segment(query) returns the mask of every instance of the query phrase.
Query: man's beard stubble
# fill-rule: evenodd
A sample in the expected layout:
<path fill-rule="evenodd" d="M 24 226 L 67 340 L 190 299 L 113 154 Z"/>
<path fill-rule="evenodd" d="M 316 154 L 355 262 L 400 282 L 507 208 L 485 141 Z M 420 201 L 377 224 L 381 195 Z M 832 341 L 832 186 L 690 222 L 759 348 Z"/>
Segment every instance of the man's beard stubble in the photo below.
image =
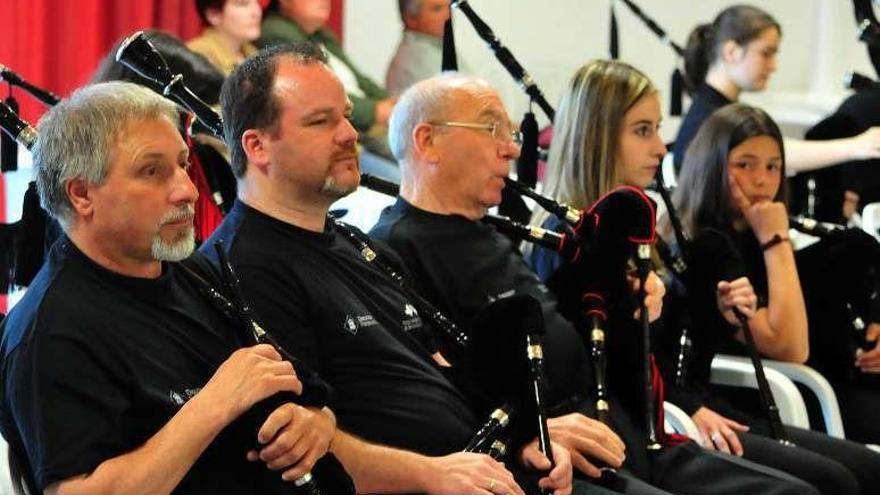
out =
<path fill-rule="evenodd" d="M 188 218 L 192 219 L 194 215 L 194 206 L 191 204 L 170 212 L 162 217 L 158 223 L 157 228 L 152 240 L 151 247 L 151 253 L 154 259 L 161 261 L 179 261 L 188 257 L 195 250 L 195 243 L 194 228 L 192 223 L 174 239 L 170 241 L 164 240 L 161 235 L 161 227 L 165 224 Z"/>
<path fill-rule="evenodd" d="M 344 197 L 354 192 L 358 186 L 356 185 L 344 187 L 337 184 L 335 178 L 331 176 L 325 177 L 325 180 L 321 187 L 320 192 L 325 195 L 337 199 Z"/>
<path fill-rule="evenodd" d="M 328 174 L 325 178 L 320 190 L 321 193 L 332 198 L 337 199 L 344 197 L 354 192 L 357 188 L 359 184 L 344 186 L 338 184 L 332 174 Z M 349 158 L 353 156 L 358 163 L 357 171 L 359 174 L 359 159 L 356 147 L 353 143 L 350 148 L 345 149 L 341 151 L 334 156 L 334 160 Z"/>

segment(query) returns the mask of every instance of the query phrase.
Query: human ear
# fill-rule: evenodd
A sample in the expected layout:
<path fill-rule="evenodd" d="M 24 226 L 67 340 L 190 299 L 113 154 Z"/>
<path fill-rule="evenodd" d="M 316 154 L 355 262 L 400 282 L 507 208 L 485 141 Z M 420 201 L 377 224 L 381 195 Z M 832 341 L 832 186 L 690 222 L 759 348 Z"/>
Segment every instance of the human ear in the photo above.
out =
<path fill-rule="evenodd" d="M 421 123 L 414 128 L 411 135 L 413 152 L 422 157 L 427 161 L 431 163 L 436 163 L 439 159 L 439 154 L 436 145 L 436 139 L 437 135 L 434 131 L 434 126 L 426 123 Z"/>
<path fill-rule="evenodd" d="M 207 8 L 205 11 L 205 17 L 207 21 L 210 26 L 215 27 L 222 23 L 222 12 L 220 9 L 212 8 Z"/>
<path fill-rule="evenodd" d="M 65 191 L 74 211 L 80 216 L 87 216 L 91 214 L 93 209 L 93 203 L 90 192 L 90 184 L 82 179 L 70 179 L 65 185 Z"/>
<path fill-rule="evenodd" d="M 248 165 L 261 170 L 264 172 L 270 161 L 269 151 L 267 145 L 268 139 L 268 135 L 262 131 L 255 129 L 247 129 L 242 135 L 241 141 L 242 147 L 247 158 Z"/>
<path fill-rule="evenodd" d="M 733 40 L 727 40 L 722 46 L 721 55 L 723 62 L 730 64 L 735 63 L 740 61 L 744 55 L 746 47 L 738 44 Z"/>

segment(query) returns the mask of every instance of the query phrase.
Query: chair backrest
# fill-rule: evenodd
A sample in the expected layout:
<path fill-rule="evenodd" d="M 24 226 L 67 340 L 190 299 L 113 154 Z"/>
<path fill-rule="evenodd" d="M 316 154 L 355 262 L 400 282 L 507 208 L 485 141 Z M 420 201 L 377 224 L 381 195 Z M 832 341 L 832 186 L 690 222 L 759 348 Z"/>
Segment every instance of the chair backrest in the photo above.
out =
<path fill-rule="evenodd" d="M 22 457 L 10 446 L 2 436 L 0 436 L 0 495 L 34 495 L 38 493 L 32 477 L 25 466 L 21 461 Z"/>
<path fill-rule="evenodd" d="M 874 202 L 876 203 L 871 203 L 865 206 L 862 212 L 862 223 L 863 229 L 879 241 L 880 241 L 880 202 Z"/>
<path fill-rule="evenodd" d="M 792 381 L 774 369 L 765 367 L 765 373 L 774 399 L 778 408 L 783 424 L 794 426 L 806 429 L 810 428 L 807 408 L 802 396 Z M 757 382 L 754 368 L 748 359 L 734 356 L 722 355 L 716 355 L 712 363 L 711 382 L 721 385 L 745 387 L 757 389 Z"/>
<path fill-rule="evenodd" d="M 669 189 L 674 189 L 677 185 L 677 179 L 674 164 L 674 155 L 672 151 L 669 151 L 663 158 L 661 162 L 661 172 L 664 182 Z"/>
<path fill-rule="evenodd" d="M 665 423 L 664 428 L 667 433 L 678 433 L 689 437 L 699 444 L 703 445 L 703 438 L 698 428 L 690 416 L 677 406 L 664 400 L 664 413 Z"/>

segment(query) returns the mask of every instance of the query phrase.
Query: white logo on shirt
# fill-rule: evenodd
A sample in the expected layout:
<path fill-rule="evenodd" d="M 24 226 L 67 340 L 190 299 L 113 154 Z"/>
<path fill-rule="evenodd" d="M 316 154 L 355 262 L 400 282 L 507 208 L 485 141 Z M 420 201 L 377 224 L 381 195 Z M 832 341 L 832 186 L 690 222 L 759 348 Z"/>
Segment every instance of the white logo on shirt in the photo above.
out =
<path fill-rule="evenodd" d="M 408 302 L 405 306 L 404 311 L 405 315 L 409 317 L 413 317 L 418 316 L 417 310 L 410 304 Z"/>
<path fill-rule="evenodd" d="M 366 328 L 372 326 L 377 325 L 378 323 L 373 316 L 369 314 L 354 316 L 348 314 L 342 324 L 343 329 L 353 335 L 357 335 L 358 331 L 362 328 Z"/>
<path fill-rule="evenodd" d="M 347 315 L 343 324 L 343 328 L 347 331 L 353 335 L 357 335 L 358 327 L 357 322 L 351 315 Z"/>
<path fill-rule="evenodd" d="M 402 326 L 405 331 L 409 331 L 418 328 L 422 327 L 422 321 L 415 307 L 408 303 L 406 303 L 404 309 L 404 313 L 405 317 L 402 321 Z"/>

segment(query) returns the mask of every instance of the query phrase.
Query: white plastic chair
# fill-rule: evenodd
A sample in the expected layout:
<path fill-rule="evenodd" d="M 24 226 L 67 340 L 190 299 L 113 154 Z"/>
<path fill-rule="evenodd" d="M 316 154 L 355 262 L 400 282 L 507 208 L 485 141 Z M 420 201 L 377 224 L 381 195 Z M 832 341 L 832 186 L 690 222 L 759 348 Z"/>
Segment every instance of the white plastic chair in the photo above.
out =
<path fill-rule="evenodd" d="M 661 162 L 661 172 L 666 186 L 670 188 L 675 188 L 677 185 L 676 171 L 674 165 L 674 154 L 670 150 L 663 158 Z"/>
<path fill-rule="evenodd" d="M 669 402 L 664 401 L 664 417 L 665 421 L 664 428 L 667 433 L 676 433 L 685 435 L 702 445 L 702 437 L 698 428 L 689 415 L 676 405 Z"/>
<path fill-rule="evenodd" d="M 839 438 L 846 438 L 836 395 L 828 380 L 813 369 L 804 365 L 764 359 L 763 363 L 770 388 L 779 409 L 782 422 L 788 425 L 809 429 L 809 419 L 805 403 L 801 394 L 794 383 L 796 382 L 806 387 L 818 398 L 827 434 Z M 748 358 L 728 355 L 717 355 L 712 363 L 711 382 L 716 384 L 757 388 L 754 368 Z"/>
<path fill-rule="evenodd" d="M 14 493 L 11 476 L 9 469 L 9 453 L 8 446 L 5 440 L 0 435 L 0 495 L 13 495 Z"/>
<path fill-rule="evenodd" d="M 781 419 L 784 424 L 809 429 L 809 419 L 806 406 L 800 393 L 792 381 L 776 370 L 765 366 L 765 373 L 774 399 L 779 409 Z M 757 389 L 757 383 L 753 366 L 748 359 L 739 357 L 723 355 L 718 355 L 713 359 L 710 381 L 716 384 L 730 386 L 745 387 Z"/>
<path fill-rule="evenodd" d="M 826 432 L 830 437 L 845 438 L 845 433 L 839 406 L 836 395 L 830 383 L 818 372 L 809 366 L 798 364 L 764 359 L 765 365 L 783 374 L 794 382 L 807 388 L 817 397 L 821 410 Z"/>
<path fill-rule="evenodd" d="M 862 228 L 880 242 L 880 202 L 874 202 L 876 203 L 871 203 L 865 206 L 862 212 Z"/>

